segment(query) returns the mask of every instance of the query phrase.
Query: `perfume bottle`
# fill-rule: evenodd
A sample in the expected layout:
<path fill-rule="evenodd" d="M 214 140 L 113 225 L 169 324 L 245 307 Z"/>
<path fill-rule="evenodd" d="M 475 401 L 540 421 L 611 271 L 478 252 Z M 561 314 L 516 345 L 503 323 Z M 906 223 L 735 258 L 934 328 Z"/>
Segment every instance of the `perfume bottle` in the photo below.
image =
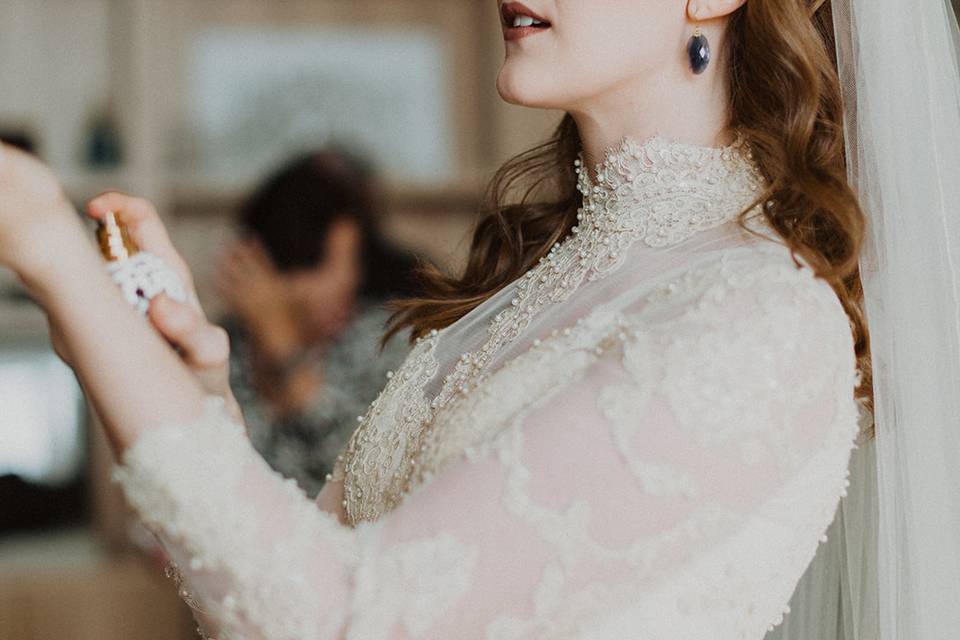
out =
<path fill-rule="evenodd" d="M 146 315 L 151 300 L 163 292 L 173 299 L 182 302 L 187 302 L 187 292 L 182 280 L 162 259 L 148 252 L 140 251 L 131 238 L 126 228 L 114 212 L 108 212 L 98 226 L 97 237 L 101 253 L 107 262 L 107 271 L 119 288 L 127 301 L 142 315 Z"/>

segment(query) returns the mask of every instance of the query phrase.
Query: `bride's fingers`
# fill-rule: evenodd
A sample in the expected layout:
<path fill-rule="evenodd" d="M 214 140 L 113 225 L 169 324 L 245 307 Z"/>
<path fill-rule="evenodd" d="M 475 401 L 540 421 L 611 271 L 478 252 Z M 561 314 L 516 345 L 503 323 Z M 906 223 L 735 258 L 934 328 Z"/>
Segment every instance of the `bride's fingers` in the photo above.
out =
<path fill-rule="evenodd" d="M 176 302 L 163 294 L 152 300 L 149 310 L 149 317 L 159 333 L 179 351 L 184 361 L 192 368 L 203 370 L 212 370 L 228 366 L 229 352 L 229 340 L 226 333 L 222 328 L 210 323 L 192 306 Z"/>
<path fill-rule="evenodd" d="M 110 191 L 102 194 L 89 201 L 86 210 L 89 216 L 97 220 L 103 220 L 107 213 L 112 212 L 121 213 L 122 221 L 126 226 L 134 241 L 142 248 L 153 252 L 158 248 L 172 245 L 166 230 L 154 206 L 147 200 L 115 191 Z"/>
<path fill-rule="evenodd" d="M 111 211 L 119 213 L 134 243 L 141 249 L 149 252 L 161 258 L 183 278 L 185 284 L 193 291 L 193 281 L 188 266 L 174 247 L 168 233 L 152 203 L 142 198 L 134 197 L 120 192 L 112 191 L 100 195 L 89 202 L 86 209 L 89 216 L 100 221 Z"/>

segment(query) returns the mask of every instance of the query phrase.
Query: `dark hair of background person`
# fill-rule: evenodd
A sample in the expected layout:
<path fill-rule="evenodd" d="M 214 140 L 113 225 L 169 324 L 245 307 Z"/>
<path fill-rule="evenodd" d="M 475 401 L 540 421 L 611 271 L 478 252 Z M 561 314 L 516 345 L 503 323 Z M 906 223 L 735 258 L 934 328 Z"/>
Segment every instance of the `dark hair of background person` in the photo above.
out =
<path fill-rule="evenodd" d="M 416 266 L 414 258 L 384 241 L 377 227 L 382 209 L 374 172 L 369 164 L 342 148 L 330 147 L 325 149 L 301 155 L 288 162 L 270 176 L 240 208 L 238 217 L 241 229 L 261 242 L 279 270 L 285 272 L 314 268 L 324 260 L 327 235 L 334 220 L 347 218 L 359 225 L 362 237 L 361 262 L 363 273 L 357 296 L 364 298 L 401 298 L 414 295 L 417 290 L 412 274 Z"/>

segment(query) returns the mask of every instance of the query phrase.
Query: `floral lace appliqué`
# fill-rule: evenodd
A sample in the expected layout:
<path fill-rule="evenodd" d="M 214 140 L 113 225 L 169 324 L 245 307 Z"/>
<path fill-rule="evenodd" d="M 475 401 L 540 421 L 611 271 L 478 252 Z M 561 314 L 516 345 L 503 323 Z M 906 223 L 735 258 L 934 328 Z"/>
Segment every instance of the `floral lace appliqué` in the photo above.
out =
<path fill-rule="evenodd" d="M 491 321 L 486 340 L 478 349 L 463 353 L 443 380 L 438 393 L 428 401 L 425 392 L 439 366 L 433 355 L 443 332 L 423 338 L 397 373 L 402 382 L 392 379 L 360 424 L 331 477 L 345 482 L 344 506 L 351 522 L 374 519 L 399 504 L 416 483 L 431 474 L 419 471 L 431 465 L 425 458 L 430 446 L 430 427 L 436 415 L 480 386 L 494 357 L 518 338 L 541 312 L 569 299 L 583 282 L 601 279 L 619 268 L 629 247 L 639 239 L 652 247 L 664 247 L 684 241 L 695 233 L 733 220 L 755 200 L 763 182 L 743 138 L 724 148 L 697 147 L 654 137 L 641 144 L 628 140 L 608 153 L 603 163 L 596 167 L 596 185 L 578 159 L 579 186 L 583 197 L 577 224 L 565 240 L 552 247 L 547 256 L 517 281 L 511 300 Z"/>

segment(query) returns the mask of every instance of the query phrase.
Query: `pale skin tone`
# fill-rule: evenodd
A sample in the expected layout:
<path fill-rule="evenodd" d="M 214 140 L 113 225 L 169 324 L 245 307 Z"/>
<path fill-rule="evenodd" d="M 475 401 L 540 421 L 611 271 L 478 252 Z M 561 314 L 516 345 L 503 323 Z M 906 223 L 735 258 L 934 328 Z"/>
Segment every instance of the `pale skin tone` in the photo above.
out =
<path fill-rule="evenodd" d="M 47 314 L 60 352 L 71 364 L 103 422 L 115 452 L 120 456 L 144 431 L 168 423 L 186 423 L 199 418 L 205 396 L 212 394 L 226 398 L 230 407 L 235 407 L 227 382 L 228 345 L 223 331 L 209 323 L 198 305 L 181 305 L 163 297 L 152 302 L 148 324 L 128 307 L 104 272 L 102 261 L 52 173 L 40 163 L 9 147 L 0 153 L 0 264 L 13 270 Z M 550 29 L 508 44 L 498 87 L 505 100 L 528 106 L 561 109 L 574 114 L 589 161 L 626 136 L 642 140 L 655 133 L 686 142 L 710 146 L 726 144 L 732 137 L 726 129 L 728 90 L 717 53 L 722 51 L 726 18 L 746 0 L 529 0 L 523 4 L 550 22 Z M 139 246 L 164 258 L 190 282 L 186 267 L 175 251 L 153 207 L 145 201 L 110 192 L 90 202 L 85 213 L 98 220 L 110 210 L 119 212 Z M 694 77 L 687 64 L 686 42 L 698 24 L 713 45 L 715 60 L 704 74 Z M 321 508 L 340 514 L 341 484 L 330 484 L 317 501 Z"/>
<path fill-rule="evenodd" d="M 619 143 L 625 135 L 642 141 L 654 134 L 694 144 L 719 147 L 733 140 L 726 128 L 728 86 L 719 55 L 725 51 L 723 39 L 727 17 L 742 6 L 746 0 L 691 0 L 687 3 L 661 0 L 528 0 L 522 4 L 551 24 L 550 29 L 506 44 L 506 59 L 498 80 L 498 89 L 506 101 L 526 106 L 562 110 L 572 114 L 580 132 L 588 165 L 592 167 L 606 149 Z M 713 47 L 714 59 L 704 74 L 694 75 L 690 69 L 685 46 L 698 25 Z"/>

